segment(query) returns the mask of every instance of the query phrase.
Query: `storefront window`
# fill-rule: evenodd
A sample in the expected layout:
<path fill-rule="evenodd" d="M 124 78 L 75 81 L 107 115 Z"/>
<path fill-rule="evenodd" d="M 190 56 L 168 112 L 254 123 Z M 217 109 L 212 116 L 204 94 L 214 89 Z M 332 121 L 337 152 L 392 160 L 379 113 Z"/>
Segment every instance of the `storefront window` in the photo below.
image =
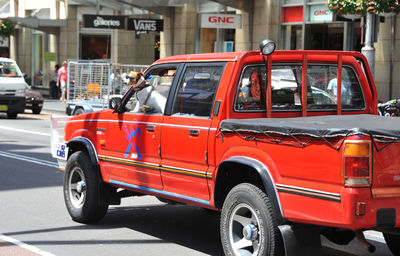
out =
<path fill-rule="evenodd" d="M 10 57 L 9 42 L 9 37 L 0 37 L 0 57 L 4 57 L 8 58 Z"/>
<path fill-rule="evenodd" d="M 109 35 L 81 35 L 81 54 L 80 54 L 82 59 L 110 59 L 111 57 L 111 36 Z"/>
<path fill-rule="evenodd" d="M 214 28 L 202 28 L 201 31 L 201 52 L 203 53 L 216 52 L 218 51 L 217 40 L 218 40 L 217 35 L 218 31 Z M 221 29 L 223 43 L 222 41 L 222 51 L 225 52 L 233 52 L 234 50 L 235 33 L 235 29 Z"/>
<path fill-rule="evenodd" d="M 286 41 L 285 49 L 296 50 L 301 50 L 302 48 L 302 26 L 300 25 L 287 25 L 289 26 L 285 26 L 286 31 L 285 34 L 285 43 Z"/>
<path fill-rule="evenodd" d="M 314 24 L 306 26 L 306 37 L 311 40 L 306 40 L 305 49 L 310 50 L 343 50 L 343 41 L 344 37 L 343 35 L 344 31 L 343 24 Z"/>
<path fill-rule="evenodd" d="M 338 50 L 357 51 L 361 50 L 361 31 L 359 21 L 352 21 L 342 17 L 332 14 L 322 0 L 303 0 L 299 1 L 293 0 L 284 0 L 284 5 L 281 9 L 281 19 L 283 32 L 282 35 L 284 42 L 284 49 L 297 50 L 301 49 L 310 50 Z"/>

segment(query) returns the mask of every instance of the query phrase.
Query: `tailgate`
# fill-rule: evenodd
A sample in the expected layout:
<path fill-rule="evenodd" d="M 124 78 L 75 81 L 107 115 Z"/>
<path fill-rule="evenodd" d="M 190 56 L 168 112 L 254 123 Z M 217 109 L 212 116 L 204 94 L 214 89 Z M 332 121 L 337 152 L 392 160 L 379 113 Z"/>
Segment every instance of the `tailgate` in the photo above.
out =
<path fill-rule="evenodd" d="M 400 142 L 395 142 L 393 143 L 377 143 L 374 148 L 373 155 L 372 185 L 372 191 L 373 197 L 377 198 L 394 197 L 400 197 Z M 377 149 L 380 149 L 379 153 Z"/>

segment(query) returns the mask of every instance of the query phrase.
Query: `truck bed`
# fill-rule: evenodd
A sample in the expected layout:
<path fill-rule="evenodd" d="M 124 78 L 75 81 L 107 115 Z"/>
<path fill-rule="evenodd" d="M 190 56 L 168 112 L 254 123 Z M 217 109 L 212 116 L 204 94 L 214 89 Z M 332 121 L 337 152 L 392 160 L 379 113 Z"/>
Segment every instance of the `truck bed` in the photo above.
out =
<path fill-rule="evenodd" d="M 244 132 L 281 135 L 294 136 L 305 135 L 320 138 L 327 138 L 341 136 L 347 137 L 353 135 L 365 135 L 369 136 L 373 139 L 387 139 L 395 141 L 400 140 L 400 119 L 397 118 L 373 115 L 344 115 L 340 116 L 334 115 L 328 116 L 319 116 L 291 118 L 267 118 L 245 119 L 227 119 L 222 121 L 220 127 L 220 132 Z"/>

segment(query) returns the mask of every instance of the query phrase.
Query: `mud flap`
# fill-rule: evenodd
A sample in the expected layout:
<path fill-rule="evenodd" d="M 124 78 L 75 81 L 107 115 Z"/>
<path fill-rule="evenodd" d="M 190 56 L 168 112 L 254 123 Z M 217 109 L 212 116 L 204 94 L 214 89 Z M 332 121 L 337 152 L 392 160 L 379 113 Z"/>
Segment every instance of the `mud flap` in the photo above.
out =
<path fill-rule="evenodd" d="M 283 239 L 285 250 L 285 256 L 303 256 L 318 255 L 322 255 L 322 249 L 319 229 L 315 227 L 306 225 L 296 226 L 285 225 L 281 225 L 279 228 Z"/>

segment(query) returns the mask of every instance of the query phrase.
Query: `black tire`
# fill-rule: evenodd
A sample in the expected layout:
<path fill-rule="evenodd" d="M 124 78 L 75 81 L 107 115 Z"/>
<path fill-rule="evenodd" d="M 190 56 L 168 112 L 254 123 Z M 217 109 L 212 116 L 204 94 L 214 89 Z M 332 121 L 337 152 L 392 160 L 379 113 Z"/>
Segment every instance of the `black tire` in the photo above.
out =
<path fill-rule="evenodd" d="M 385 239 L 386 243 L 393 255 L 396 255 L 394 256 L 400 255 L 400 234 L 397 234 L 383 233 L 383 235 Z"/>
<path fill-rule="evenodd" d="M 42 109 L 38 107 L 34 107 L 33 109 L 32 107 L 32 113 L 35 114 L 40 114 Z"/>
<path fill-rule="evenodd" d="M 18 113 L 16 112 L 7 112 L 7 117 L 10 119 L 16 119 L 18 115 Z"/>
<path fill-rule="evenodd" d="M 91 163 L 89 158 L 86 153 L 79 151 L 72 154 L 68 161 L 65 169 L 64 182 L 64 199 L 68 211 L 73 220 L 82 223 L 92 223 L 101 220 L 105 215 L 108 209 L 108 204 L 102 203 L 100 200 L 101 182 L 99 176 L 99 171 Z"/>
<path fill-rule="evenodd" d="M 245 183 L 236 186 L 228 194 L 223 206 L 220 225 L 221 239 L 225 255 L 251 255 L 264 256 L 283 255 L 284 252 L 282 240 L 269 198 L 261 189 L 251 184 Z"/>
<path fill-rule="evenodd" d="M 81 108 L 77 108 L 76 110 L 75 108 L 74 115 L 74 116 L 79 115 L 84 113 L 84 110 Z"/>
<path fill-rule="evenodd" d="M 72 113 L 71 114 L 71 109 L 69 105 L 68 104 L 65 111 L 66 115 L 70 116 Z"/>

